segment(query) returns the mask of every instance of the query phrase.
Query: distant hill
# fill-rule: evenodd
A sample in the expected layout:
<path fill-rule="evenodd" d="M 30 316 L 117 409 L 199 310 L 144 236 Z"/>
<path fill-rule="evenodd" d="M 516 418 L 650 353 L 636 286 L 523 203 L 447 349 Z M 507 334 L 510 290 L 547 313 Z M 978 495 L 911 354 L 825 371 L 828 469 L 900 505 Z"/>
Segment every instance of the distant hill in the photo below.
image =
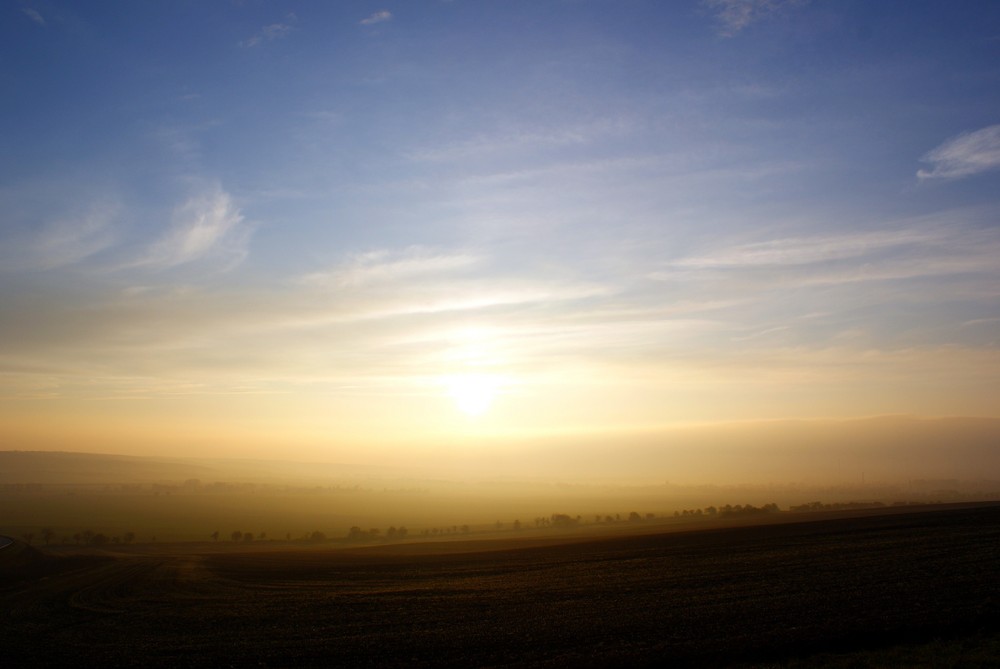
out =
<path fill-rule="evenodd" d="M 50 451 L 0 451 L 0 484 L 70 484 L 77 485 L 170 483 L 175 484 L 191 479 L 198 479 L 203 482 L 224 481 L 319 483 L 347 478 L 354 479 L 399 474 L 396 468 L 332 463 L 314 463 L 243 459 L 173 458 Z"/>
<path fill-rule="evenodd" d="M 688 485 L 761 485 L 786 484 L 827 485 L 891 483 L 931 490 L 955 488 L 954 481 L 1000 481 L 1000 419 L 994 418 L 885 416 L 865 419 L 752 421 L 665 427 L 640 431 L 569 433 L 536 437 L 497 437 L 458 441 L 441 448 L 400 449 L 392 464 L 293 461 L 202 457 L 134 456 L 66 452 L 0 451 L 0 484 L 93 484 L 180 483 L 188 480 L 320 485 L 381 481 L 505 481 L 596 484 L 662 484 L 666 481 Z"/>
<path fill-rule="evenodd" d="M 129 456 L 85 453 L 30 451 L 0 451 L 0 484 L 36 483 L 47 484 L 129 484 L 170 481 L 175 482 L 193 478 L 208 478 L 217 477 L 217 473 L 211 467 L 187 461 Z"/>

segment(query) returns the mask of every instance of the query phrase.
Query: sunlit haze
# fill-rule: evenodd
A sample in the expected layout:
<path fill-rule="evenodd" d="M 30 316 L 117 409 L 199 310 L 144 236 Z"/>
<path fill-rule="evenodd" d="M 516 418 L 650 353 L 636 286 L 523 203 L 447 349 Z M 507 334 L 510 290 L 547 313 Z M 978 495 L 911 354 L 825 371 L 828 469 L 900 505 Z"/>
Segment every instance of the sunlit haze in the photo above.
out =
<path fill-rule="evenodd" d="M 886 478 L 929 475 L 1000 477 L 1000 108 L 1000 3 L 769 0 L 286 2 L 86 2 L 23 0 L 0 8 L 0 450 L 54 450 L 139 455 L 249 458 L 404 467 L 445 474 L 700 482 Z"/>

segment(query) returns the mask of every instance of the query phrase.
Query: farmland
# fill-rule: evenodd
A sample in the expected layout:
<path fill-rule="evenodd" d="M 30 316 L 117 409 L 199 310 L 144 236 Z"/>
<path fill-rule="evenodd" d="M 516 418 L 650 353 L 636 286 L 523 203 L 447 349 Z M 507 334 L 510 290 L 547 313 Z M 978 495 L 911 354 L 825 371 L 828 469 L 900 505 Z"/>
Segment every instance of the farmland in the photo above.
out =
<path fill-rule="evenodd" d="M 105 550 L 65 547 L 47 552 L 16 544 L 0 551 L 5 568 L 0 596 L 6 652 L 24 667 L 73 663 L 160 666 L 295 666 L 600 666 L 623 664 L 719 665 L 835 661 L 844 653 L 863 658 L 951 656 L 971 662 L 994 655 L 1000 607 L 1000 505 L 925 507 L 891 513 L 822 514 L 777 524 L 586 538 L 578 535 L 545 539 L 404 543 L 348 549 L 191 543 L 121 546 Z"/>

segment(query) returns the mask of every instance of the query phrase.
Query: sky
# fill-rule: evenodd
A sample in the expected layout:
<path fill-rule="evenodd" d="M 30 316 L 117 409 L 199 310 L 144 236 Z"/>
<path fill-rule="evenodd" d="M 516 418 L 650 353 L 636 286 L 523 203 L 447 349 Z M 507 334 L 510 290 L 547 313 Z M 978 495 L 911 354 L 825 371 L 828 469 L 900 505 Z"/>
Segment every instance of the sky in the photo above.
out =
<path fill-rule="evenodd" d="M 629 435 L 690 426 L 882 416 L 1000 418 L 1000 4 L 992 2 L 725 0 L 595 0 L 344 2 L 87 2 L 23 0 L 0 10 L 0 448 L 369 461 L 433 457 L 554 435 L 584 435 L 617 449 Z"/>

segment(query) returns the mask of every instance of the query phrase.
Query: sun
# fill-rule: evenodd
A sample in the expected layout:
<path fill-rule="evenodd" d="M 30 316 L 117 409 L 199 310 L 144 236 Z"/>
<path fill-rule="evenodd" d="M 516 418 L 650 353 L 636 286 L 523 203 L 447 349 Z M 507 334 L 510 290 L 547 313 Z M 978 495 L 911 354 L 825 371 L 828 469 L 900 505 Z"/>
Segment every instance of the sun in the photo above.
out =
<path fill-rule="evenodd" d="M 489 410 L 498 392 L 500 383 L 497 377 L 481 374 L 463 374 L 450 377 L 447 382 L 448 392 L 458 409 L 467 415 L 473 417 L 481 416 Z"/>

